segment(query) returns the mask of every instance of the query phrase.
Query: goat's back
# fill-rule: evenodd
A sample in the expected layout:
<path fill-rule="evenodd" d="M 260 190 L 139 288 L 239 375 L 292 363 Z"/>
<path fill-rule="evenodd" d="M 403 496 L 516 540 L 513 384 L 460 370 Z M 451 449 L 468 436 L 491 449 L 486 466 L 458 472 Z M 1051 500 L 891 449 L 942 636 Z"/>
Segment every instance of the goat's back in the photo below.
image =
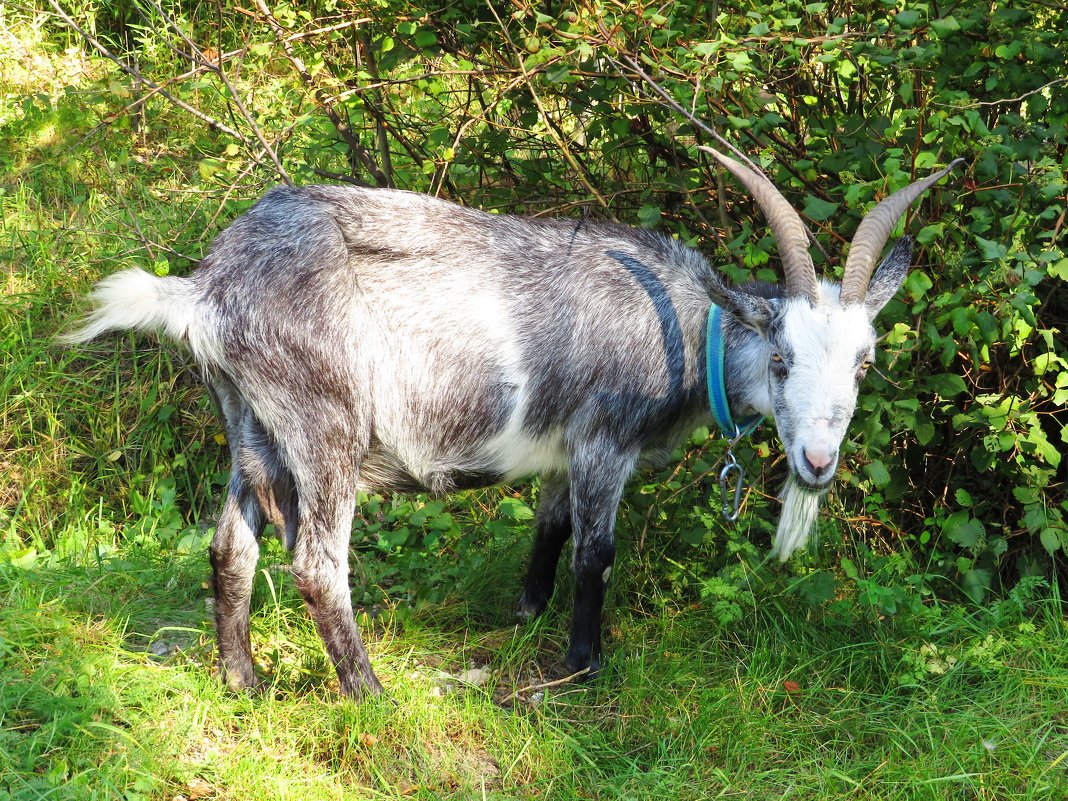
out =
<path fill-rule="evenodd" d="M 410 192 L 346 187 L 276 188 L 219 236 L 195 277 L 213 319 L 229 373 L 237 386 L 268 383 L 271 375 L 309 381 L 323 375 L 352 390 L 349 400 L 369 422 L 369 452 L 361 475 L 368 486 L 439 489 L 566 469 L 567 440 L 598 429 L 639 449 L 689 423 L 695 394 L 701 407 L 699 356 L 707 299 L 708 265 L 698 254 L 662 236 L 621 226 L 579 221 L 553 221 L 489 214 Z"/>

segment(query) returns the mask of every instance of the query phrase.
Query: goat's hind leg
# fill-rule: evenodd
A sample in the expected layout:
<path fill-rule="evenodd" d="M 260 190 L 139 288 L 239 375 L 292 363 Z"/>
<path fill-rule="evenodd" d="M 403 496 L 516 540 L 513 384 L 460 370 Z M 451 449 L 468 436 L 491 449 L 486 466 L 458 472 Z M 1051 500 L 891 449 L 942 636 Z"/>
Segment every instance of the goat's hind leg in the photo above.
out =
<path fill-rule="evenodd" d="M 314 432 L 313 438 L 297 434 L 283 447 L 297 493 L 297 529 L 292 573 L 337 672 L 342 693 L 356 699 L 367 693 L 378 695 L 384 690 L 371 666 L 369 657 L 355 622 L 348 579 L 349 574 L 348 557 L 354 511 L 358 463 L 365 448 L 357 426 L 340 407 L 332 409 L 324 405 L 322 413 L 315 422 L 304 421 L 304 431 Z"/>
<path fill-rule="evenodd" d="M 250 603 L 261 535 L 268 520 L 275 524 L 288 546 L 292 547 L 296 522 L 292 480 L 281 464 L 275 447 L 233 384 L 223 376 L 215 376 L 207 383 L 225 424 L 232 457 L 231 477 L 227 496 L 210 549 L 215 599 L 215 614 L 221 678 L 233 689 L 240 690 L 255 686 L 258 682 L 252 665 L 250 635 Z"/>
<path fill-rule="evenodd" d="M 259 551 L 259 537 L 264 527 L 264 515 L 259 503 L 247 486 L 235 463 L 229 490 L 210 549 L 215 597 L 215 615 L 219 654 L 219 668 L 222 679 L 235 691 L 252 687 L 257 683 L 251 656 L 249 609 L 253 582 Z"/>
<path fill-rule="evenodd" d="M 224 375 L 206 376 L 206 383 L 224 424 L 231 453 L 231 475 L 227 495 L 209 551 L 212 568 L 212 581 L 215 597 L 215 617 L 221 678 L 233 689 L 240 690 L 254 686 L 257 681 L 252 665 L 249 623 L 249 607 L 254 576 L 259 553 L 259 539 L 265 524 L 264 513 L 243 470 L 242 453 L 250 411 L 233 384 Z"/>

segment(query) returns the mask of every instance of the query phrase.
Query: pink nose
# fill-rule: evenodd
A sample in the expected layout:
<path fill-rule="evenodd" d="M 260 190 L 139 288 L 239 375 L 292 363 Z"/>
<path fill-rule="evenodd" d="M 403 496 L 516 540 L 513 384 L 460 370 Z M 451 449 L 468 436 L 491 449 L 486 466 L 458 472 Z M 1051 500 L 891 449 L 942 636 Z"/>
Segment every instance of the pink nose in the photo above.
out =
<path fill-rule="evenodd" d="M 827 450 L 821 449 L 804 449 L 803 455 L 808 466 L 813 474 L 817 477 L 821 477 L 834 462 L 835 454 Z"/>

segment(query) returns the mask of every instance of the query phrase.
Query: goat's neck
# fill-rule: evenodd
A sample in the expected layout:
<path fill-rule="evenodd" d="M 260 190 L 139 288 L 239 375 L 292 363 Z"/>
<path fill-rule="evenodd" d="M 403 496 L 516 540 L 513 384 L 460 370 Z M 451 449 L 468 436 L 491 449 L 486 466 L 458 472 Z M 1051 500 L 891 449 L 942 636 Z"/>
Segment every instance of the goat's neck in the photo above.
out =
<path fill-rule="evenodd" d="M 732 416 L 737 420 L 756 413 L 770 417 L 773 411 L 770 392 L 769 371 L 770 348 L 766 339 L 725 315 L 723 337 L 725 345 L 724 370 L 724 381 Z"/>

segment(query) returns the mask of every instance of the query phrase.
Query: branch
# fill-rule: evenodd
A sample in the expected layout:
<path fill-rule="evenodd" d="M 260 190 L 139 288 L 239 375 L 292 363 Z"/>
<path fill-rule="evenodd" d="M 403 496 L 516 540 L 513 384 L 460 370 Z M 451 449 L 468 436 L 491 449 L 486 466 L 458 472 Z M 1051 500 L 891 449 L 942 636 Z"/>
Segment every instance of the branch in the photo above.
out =
<path fill-rule="evenodd" d="M 578 179 L 584 187 L 603 207 L 612 221 L 618 221 L 603 196 L 591 183 L 588 168 L 577 159 L 571 152 L 564 137 L 561 135 L 551 119 L 534 87 L 524 63 L 523 55 L 513 41 L 505 25 L 493 5 L 488 5 L 513 53 L 527 88 L 541 116 L 548 125 L 558 146 L 569 164 L 575 171 Z"/>
<path fill-rule="evenodd" d="M 313 93 L 317 101 L 335 127 L 352 154 L 373 176 L 377 185 L 381 187 L 389 186 L 389 181 L 369 151 L 352 132 L 350 127 L 333 108 L 326 93 L 317 85 L 301 59 L 295 52 L 291 42 L 286 38 L 284 30 L 275 18 L 263 0 L 256 0 L 256 7 L 273 32 L 303 82 Z"/>
<path fill-rule="evenodd" d="M 964 109 L 1013 104 L 1021 102 L 1030 97 L 1056 85 L 1064 83 L 1068 83 L 1068 77 L 1062 77 L 1049 82 L 1017 97 L 990 101 L 978 101 L 974 103 L 962 105 L 937 103 L 931 103 L 940 107 Z"/>
<path fill-rule="evenodd" d="M 770 181 L 760 168 L 743 152 L 723 137 L 712 127 L 701 120 L 680 104 L 664 89 L 646 73 L 635 59 L 628 54 L 623 54 L 623 58 L 632 69 L 659 95 L 663 98 L 672 109 L 683 116 L 700 130 L 706 132 L 722 145 L 727 148 L 752 170 Z M 823 255 L 826 261 L 830 264 L 830 258 L 807 225 L 802 225 L 811 243 L 817 247 Z"/>
<path fill-rule="evenodd" d="M 293 187 L 293 183 L 274 150 L 266 140 L 252 116 L 241 100 L 237 91 L 222 68 L 221 53 L 218 64 L 212 63 L 201 50 L 162 9 L 157 0 L 152 0 L 152 5 L 163 20 L 173 28 L 190 49 L 195 61 L 218 76 L 225 86 L 231 98 L 265 152 L 271 159 L 279 175 L 288 186 Z"/>
<path fill-rule="evenodd" d="M 56 0 L 47 0 L 60 18 L 105 57 L 114 62 L 124 72 L 131 76 L 154 92 L 159 94 L 171 102 L 212 127 L 234 138 L 243 144 L 248 144 L 248 140 L 242 134 L 183 101 L 166 91 L 160 86 L 145 78 L 136 67 L 128 65 L 109 51 L 102 43 L 77 24 L 62 8 Z"/>

